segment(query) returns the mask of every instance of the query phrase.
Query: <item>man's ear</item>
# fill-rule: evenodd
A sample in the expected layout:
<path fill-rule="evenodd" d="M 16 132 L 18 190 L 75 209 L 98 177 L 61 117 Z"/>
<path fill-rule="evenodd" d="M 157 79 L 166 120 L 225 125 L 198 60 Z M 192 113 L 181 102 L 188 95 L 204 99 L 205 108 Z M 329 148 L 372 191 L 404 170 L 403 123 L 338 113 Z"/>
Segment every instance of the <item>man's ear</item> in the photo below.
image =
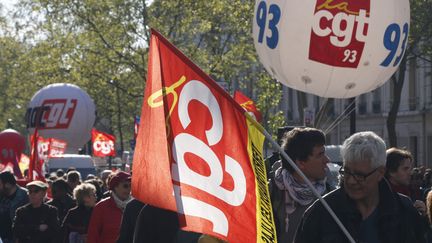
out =
<path fill-rule="evenodd" d="M 299 167 L 299 169 L 303 171 L 305 167 L 305 164 L 308 162 L 301 160 L 295 160 L 295 164 Z"/>

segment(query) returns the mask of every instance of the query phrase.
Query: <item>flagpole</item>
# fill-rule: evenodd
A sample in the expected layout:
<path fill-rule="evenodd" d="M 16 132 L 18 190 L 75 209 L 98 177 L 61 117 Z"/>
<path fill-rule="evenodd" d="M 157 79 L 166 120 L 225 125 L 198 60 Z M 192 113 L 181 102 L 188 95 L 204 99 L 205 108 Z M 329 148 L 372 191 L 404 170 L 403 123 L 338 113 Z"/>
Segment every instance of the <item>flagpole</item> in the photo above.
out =
<path fill-rule="evenodd" d="M 285 160 L 289 161 L 288 162 L 296 172 L 306 183 L 311 189 L 314 194 L 319 200 L 327 210 L 340 228 L 349 240 L 352 243 L 356 243 L 352 237 L 345 227 L 339 219 L 334 212 L 316 189 L 311 182 L 297 166 L 281 147 L 280 147 L 278 143 L 274 141 L 272 137 L 264 128 L 261 124 L 260 124 L 246 112 L 244 112 L 247 119 L 256 126 L 279 152 Z"/>

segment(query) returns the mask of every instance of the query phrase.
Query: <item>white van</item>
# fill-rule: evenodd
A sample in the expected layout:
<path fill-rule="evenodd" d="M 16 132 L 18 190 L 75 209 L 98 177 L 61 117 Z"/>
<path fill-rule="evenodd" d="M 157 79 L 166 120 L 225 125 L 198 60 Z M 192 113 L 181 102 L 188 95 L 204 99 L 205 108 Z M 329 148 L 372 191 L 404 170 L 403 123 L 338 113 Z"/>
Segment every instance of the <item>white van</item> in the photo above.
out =
<path fill-rule="evenodd" d="M 60 168 L 66 172 L 68 168 L 74 167 L 78 171 L 81 173 L 82 180 L 86 178 L 88 174 L 92 174 L 96 175 L 96 170 L 94 162 L 91 156 L 87 155 L 69 154 L 57 155 L 59 156 L 49 158 L 48 163 L 47 162 L 49 172 L 54 172 Z"/>

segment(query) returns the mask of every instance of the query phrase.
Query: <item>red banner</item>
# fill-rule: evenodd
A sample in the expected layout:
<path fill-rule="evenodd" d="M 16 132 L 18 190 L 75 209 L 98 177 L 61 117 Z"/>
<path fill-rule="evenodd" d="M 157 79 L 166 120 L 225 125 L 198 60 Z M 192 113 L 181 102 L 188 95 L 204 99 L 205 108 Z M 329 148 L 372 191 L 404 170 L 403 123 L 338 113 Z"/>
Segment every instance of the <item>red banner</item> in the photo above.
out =
<path fill-rule="evenodd" d="M 257 108 L 253 100 L 252 100 L 248 97 L 239 91 L 235 91 L 234 94 L 234 100 L 242 107 L 251 115 L 256 119 L 256 121 L 260 122 L 262 121 L 262 117 L 261 113 Z"/>
<path fill-rule="evenodd" d="M 99 131 L 95 129 L 92 129 L 92 137 L 93 151 L 93 155 L 98 157 L 115 156 L 116 154 L 114 145 L 115 143 L 115 136 L 105 133 Z"/>
<path fill-rule="evenodd" d="M 64 154 L 64 153 L 66 150 L 67 146 L 67 142 L 66 142 L 62 140 L 53 138 L 49 138 L 48 157 L 53 157 Z"/>
<path fill-rule="evenodd" d="M 244 110 L 208 76 L 158 33 L 152 30 L 149 58 L 148 77 L 142 109 L 141 124 L 146 124 L 139 128 L 133 163 L 132 192 L 135 197 L 144 202 L 162 208 L 178 212 L 181 225 L 184 230 L 205 233 L 230 242 L 276 242 L 276 238 L 264 164 L 262 153 L 263 136 L 257 123 L 246 118 Z"/>

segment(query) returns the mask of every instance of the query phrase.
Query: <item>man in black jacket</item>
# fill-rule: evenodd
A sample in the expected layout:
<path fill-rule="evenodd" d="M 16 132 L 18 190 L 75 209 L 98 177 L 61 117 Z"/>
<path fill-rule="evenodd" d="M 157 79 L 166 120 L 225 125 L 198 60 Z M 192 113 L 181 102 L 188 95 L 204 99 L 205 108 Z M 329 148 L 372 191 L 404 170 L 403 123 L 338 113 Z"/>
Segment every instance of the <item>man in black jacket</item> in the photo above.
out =
<path fill-rule="evenodd" d="M 30 203 L 19 208 L 16 212 L 12 228 L 13 228 L 13 234 L 16 242 L 23 243 L 46 243 L 61 242 L 61 238 L 59 234 L 60 226 L 56 208 L 43 202 L 46 195 L 46 191 L 49 185 L 41 181 L 33 181 L 27 184 Z"/>
<path fill-rule="evenodd" d="M 356 242 L 379 242 L 383 243 L 414 242 L 424 242 L 425 229 L 420 216 L 408 198 L 392 191 L 388 183 L 384 178 L 386 157 L 386 146 L 383 140 L 373 132 L 361 132 L 353 135 L 344 142 L 341 151 L 344 164 L 340 171 L 342 186 L 324 197 L 330 206 Z M 310 242 L 348 242 L 348 239 L 321 203 L 317 200 L 305 213 L 301 224 L 298 229 L 295 242 L 303 243 Z"/>

